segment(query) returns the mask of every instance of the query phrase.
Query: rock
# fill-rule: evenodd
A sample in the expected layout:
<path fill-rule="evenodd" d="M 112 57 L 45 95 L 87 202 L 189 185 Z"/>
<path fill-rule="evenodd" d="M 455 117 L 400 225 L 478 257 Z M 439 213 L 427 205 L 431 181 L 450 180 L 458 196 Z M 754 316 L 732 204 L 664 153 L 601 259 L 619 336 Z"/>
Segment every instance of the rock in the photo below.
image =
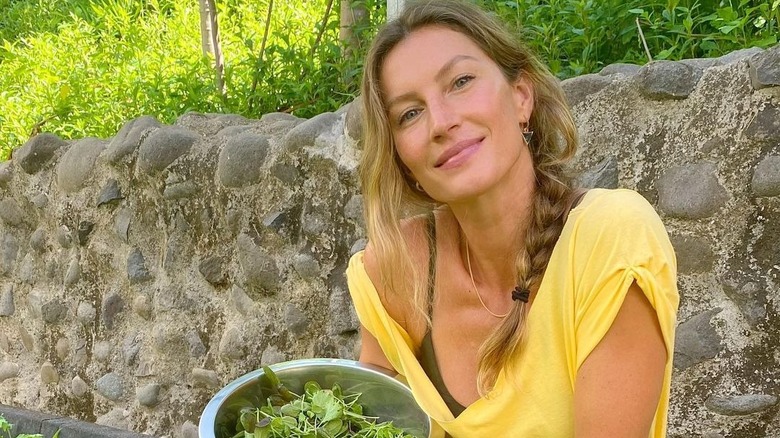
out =
<path fill-rule="evenodd" d="M 55 299 L 50 301 L 46 303 L 41 306 L 41 314 L 42 318 L 46 323 L 51 324 L 56 324 L 62 322 L 66 319 L 67 313 L 67 308 L 59 301 Z"/>
<path fill-rule="evenodd" d="M 94 227 L 94 223 L 87 221 L 80 221 L 77 231 L 77 241 L 80 246 L 85 246 L 92 231 Z"/>
<path fill-rule="evenodd" d="M 119 184 L 115 179 L 111 178 L 107 182 L 103 187 L 98 197 L 97 204 L 98 207 L 102 205 L 109 204 L 115 204 L 122 199 L 124 199 Z"/>
<path fill-rule="evenodd" d="M 86 366 L 88 360 L 87 353 L 87 343 L 86 338 L 78 338 L 76 340 L 71 361 L 75 367 L 82 367 Z"/>
<path fill-rule="evenodd" d="M 20 339 L 26 351 L 32 352 L 34 348 L 34 344 L 35 340 L 23 326 L 19 325 L 18 328 Z"/>
<path fill-rule="evenodd" d="M 695 88 L 701 76 L 701 72 L 683 63 L 670 61 L 654 61 L 647 64 L 640 69 L 636 76 L 638 83 L 640 93 L 645 97 L 656 100 L 673 99 L 682 99 L 687 97 Z"/>
<path fill-rule="evenodd" d="M 55 384 L 59 382 L 59 375 L 55 367 L 49 362 L 45 362 L 41 367 L 40 371 L 40 375 L 42 383 L 47 384 Z"/>
<path fill-rule="evenodd" d="M 748 48 L 737 50 L 724 55 L 718 58 L 721 64 L 726 65 L 731 64 L 747 59 L 764 52 L 764 49 L 757 47 Z"/>
<path fill-rule="evenodd" d="M 0 221 L 12 227 L 16 227 L 24 224 L 28 221 L 25 214 L 15 199 L 6 196 L 0 203 Z"/>
<path fill-rule="evenodd" d="M 110 163 L 116 163 L 134 152 L 139 146 L 145 137 L 155 130 L 162 126 L 153 116 L 142 116 L 126 123 L 111 141 L 103 155 L 106 161 Z"/>
<path fill-rule="evenodd" d="M 207 350 L 200 337 L 195 330 L 189 330 L 185 335 L 185 339 L 189 347 L 190 356 L 195 358 L 200 357 L 206 354 Z"/>
<path fill-rule="evenodd" d="M 281 163 L 275 163 L 271 168 L 271 174 L 282 182 L 289 186 L 297 186 L 302 175 L 300 170 L 294 166 Z"/>
<path fill-rule="evenodd" d="M 737 304 L 745 319 L 751 327 L 755 327 L 765 319 L 766 315 L 766 305 L 767 291 L 755 281 L 736 278 L 736 279 L 725 276 L 721 280 L 722 287 L 727 296 L 735 303 Z"/>
<path fill-rule="evenodd" d="M 346 217 L 355 221 L 363 225 L 363 209 L 364 205 L 363 196 L 358 194 L 352 196 L 346 204 L 344 208 L 343 212 Z"/>
<path fill-rule="evenodd" d="M 165 169 L 179 157 L 188 153 L 195 142 L 200 138 L 198 134 L 188 129 L 179 127 L 165 126 L 154 131 L 141 143 L 139 151 L 138 166 L 139 170 L 145 173 L 152 173 L 159 172 Z"/>
<path fill-rule="evenodd" d="M 78 191 L 86 184 L 92 173 L 97 158 L 104 149 L 106 145 L 104 141 L 96 138 L 86 138 L 75 143 L 60 159 L 56 169 L 56 178 L 59 188 L 66 193 L 73 193 Z"/>
<path fill-rule="evenodd" d="M 747 139 L 763 143 L 780 142 L 780 107 L 770 106 L 768 105 L 759 110 L 757 114 L 752 118 L 750 123 L 745 129 L 743 133 Z"/>
<path fill-rule="evenodd" d="M 127 262 L 127 268 L 128 278 L 131 284 L 135 284 L 150 280 L 152 277 L 145 265 L 145 259 L 140 249 L 138 248 L 133 248 L 128 257 Z"/>
<path fill-rule="evenodd" d="M 59 359 L 62 360 L 66 359 L 69 354 L 70 350 L 70 343 L 66 337 L 61 337 L 57 342 L 55 346 L 55 351 Z"/>
<path fill-rule="evenodd" d="M 251 298 L 247 295 L 245 291 L 239 287 L 234 285 L 231 289 L 230 294 L 230 302 L 235 310 L 241 315 L 246 316 L 249 312 L 254 306 L 254 303 Z"/>
<path fill-rule="evenodd" d="M 289 331 L 293 333 L 296 337 L 300 337 L 305 334 L 309 326 L 309 321 L 308 316 L 294 305 L 289 303 L 285 306 L 284 315 L 285 325 Z"/>
<path fill-rule="evenodd" d="M 199 267 L 199 271 L 208 282 L 213 285 L 220 285 L 224 283 L 226 279 L 226 275 L 223 267 L 225 262 L 223 258 L 218 256 L 209 256 L 200 262 Z"/>
<path fill-rule="evenodd" d="M 611 189 L 618 188 L 619 182 L 617 157 L 610 155 L 601 160 L 597 165 L 590 168 L 581 174 L 579 181 L 580 185 L 585 188 L 606 188 Z"/>
<path fill-rule="evenodd" d="M 143 406 L 152 407 L 158 404 L 160 400 L 159 399 L 161 387 L 160 385 L 155 383 L 151 383 L 136 389 L 136 397 L 139 403 Z"/>
<path fill-rule="evenodd" d="M 143 343 L 143 338 L 140 332 L 136 331 L 136 332 L 128 335 L 124 340 L 122 344 L 122 355 L 124 364 L 129 367 L 134 362 L 135 362 L 142 347 Z"/>
<path fill-rule="evenodd" d="M 584 101 L 587 97 L 600 91 L 611 84 L 611 78 L 596 74 L 587 74 L 567 79 L 560 83 L 566 96 L 569 105 L 573 107 Z"/>
<path fill-rule="evenodd" d="M 200 191 L 195 182 L 191 181 L 185 181 L 183 182 L 177 183 L 166 186 L 163 193 L 163 197 L 168 200 L 186 199 L 192 197 Z"/>
<path fill-rule="evenodd" d="M 117 214 L 115 221 L 115 225 L 114 230 L 119 238 L 125 243 L 128 243 L 128 236 L 129 228 L 133 215 L 132 211 L 128 209 L 121 209 Z"/>
<path fill-rule="evenodd" d="M 77 309 L 77 318 L 83 326 L 88 326 L 95 323 L 96 311 L 95 307 L 90 304 L 90 303 L 82 301 L 79 305 Z"/>
<path fill-rule="evenodd" d="M 287 360 L 287 356 L 274 345 L 269 345 L 263 352 L 261 356 L 261 363 L 264 365 L 269 365 L 283 362 Z"/>
<path fill-rule="evenodd" d="M 181 434 L 181 438 L 199 438 L 199 434 L 197 426 L 188 420 L 181 426 L 180 432 Z"/>
<path fill-rule="evenodd" d="M 732 416 L 740 416 L 753 414 L 762 412 L 776 405 L 778 401 L 777 397 L 771 395 L 761 394 L 750 394 L 746 395 L 726 396 L 711 396 L 705 401 L 705 405 L 709 410 L 721 415 Z"/>
<path fill-rule="evenodd" d="M 756 167 L 751 183 L 752 191 L 755 196 L 763 196 L 767 197 L 776 196 L 780 196 L 780 155 L 766 156 Z"/>
<path fill-rule="evenodd" d="M 776 46 L 771 49 L 755 54 L 748 59 L 749 69 L 749 73 L 752 87 L 756 90 L 769 87 L 780 86 L 780 49 Z"/>
<path fill-rule="evenodd" d="M 121 377 L 117 374 L 113 372 L 110 372 L 99 378 L 96 382 L 96 389 L 99 394 L 108 399 L 114 401 L 121 399 L 124 393 L 124 389 Z"/>
<path fill-rule="evenodd" d="M 76 284 L 80 278 L 81 274 L 81 270 L 79 262 L 78 256 L 73 256 L 69 264 L 64 280 L 64 284 L 66 288 L 70 288 Z"/>
<path fill-rule="evenodd" d="M 367 239 L 363 238 L 356 240 L 353 244 L 350 249 L 350 256 L 354 255 L 355 254 L 360 251 L 364 250 L 367 244 Z"/>
<path fill-rule="evenodd" d="M 237 237 L 237 257 L 243 272 L 246 279 L 247 286 L 251 287 L 266 294 L 272 294 L 277 290 L 281 279 L 281 275 L 274 259 L 265 249 L 255 244 L 254 240 L 246 234 L 242 233 Z"/>
<path fill-rule="evenodd" d="M 719 58 L 694 58 L 692 59 L 684 59 L 677 62 L 679 62 L 687 65 L 697 70 L 703 71 L 711 67 L 719 66 L 723 64 Z"/>
<path fill-rule="evenodd" d="M 245 344 L 241 336 L 240 331 L 235 328 L 230 328 L 225 331 L 222 336 L 219 345 L 219 354 L 222 358 L 233 359 L 242 359 L 245 355 L 244 348 Z"/>
<path fill-rule="evenodd" d="M 124 303 L 119 294 L 115 292 L 110 292 L 103 300 L 102 305 L 101 320 L 104 327 L 110 331 L 113 327 L 114 321 L 116 317 L 124 308 Z"/>
<path fill-rule="evenodd" d="M 31 285 L 35 285 L 34 284 L 38 278 L 39 274 L 35 265 L 36 264 L 34 255 L 32 253 L 28 252 L 22 260 L 18 269 L 17 277 L 24 283 Z"/>
<path fill-rule="evenodd" d="M 0 241 L 0 275 L 9 275 L 12 271 L 18 255 L 19 246 L 18 245 L 15 237 L 11 234 L 5 234 Z"/>
<path fill-rule="evenodd" d="M 3 162 L 0 162 L 0 186 L 6 186 L 12 181 L 13 177 L 13 172 L 12 161 L 7 161 Z"/>
<path fill-rule="evenodd" d="M 46 249 L 46 231 L 42 228 L 37 228 L 32 234 L 30 238 L 30 247 L 34 250 L 39 254 L 42 254 Z"/>
<path fill-rule="evenodd" d="M 5 317 L 12 316 L 15 311 L 13 291 L 13 284 L 7 284 L 3 289 L 2 295 L 0 295 L 0 316 Z"/>
<path fill-rule="evenodd" d="M 62 248 L 68 249 L 71 248 L 75 240 L 73 234 L 67 226 L 61 225 L 57 230 L 56 235 L 56 239 Z"/>
<path fill-rule="evenodd" d="M 331 112 L 326 112 L 318 115 L 297 125 L 286 134 L 283 140 L 284 150 L 291 152 L 296 152 L 308 147 L 315 147 L 315 140 L 320 135 L 331 130 L 338 119 L 337 115 Z"/>
<path fill-rule="evenodd" d="M 312 280 L 320 277 L 321 272 L 321 268 L 317 260 L 309 254 L 297 254 L 293 259 L 293 269 L 305 280 Z"/>
<path fill-rule="evenodd" d="M 362 129 L 362 96 L 358 95 L 352 102 L 347 105 L 345 124 L 345 135 L 349 138 L 356 142 L 359 149 L 362 149 L 362 138 L 363 134 Z"/>
<path fill-rule="evenodd" d="M 217 173 L 220 183 L 224 186 L 230 188 L 239 188 L 259 183 L 264 173 L 263 167 L 269 150 L 269 142 L 267 137 L 253 132 L 245 132 L 229 139 L 219 155 Z"/>
<path fill-rule="evenodd" d="M 44 133 L 35 136 L 29 140 L 21 147 L 14 151 L 14 160 L 27 174 L 34 174 L 44 168 L 54 155 L 57 150 L 67 144 L 54 134 Z"/>
<path fill-rule="evenodd" d="M 208 369 L 194 368 L 191 374 L 192 382 L 193 386 L 211 389 L 220 387 L 220 381 L 215 371 L 209 370 Z"/>
<path fill-rule="evenodd" d="M 709 217 L 716 213 L 728 199 L 728 195 L 718 180 L 716 174 L 717 169 L 713 163 L 701 163 L 672 167 L 663 174 L 658 183 L 659 209 L 670 216 L 687 219 L 700 219 Z"/>
<path fill-rule="evenodd" d="M 48 196 L 44 193 L 39 193 L 32 198 L 32 204 L 40 210 L 44 208 L 48 205 L 48 200 L 49 202 Z"/>
<path fill-rule="evenodd" d="M 0 332 L 0 351 L 2 351 L 6 353 L 10 353 L 10 342 L 7 335 L 4 333 Z"/>
<path fill-rule="evenodd" d="M 72 379 L 70 387 L 72 395 L 79 398 L 85 395 L 88 390 L 88 386 L 85 381 L 78 376 L 76 376 Z"/>
<path fill-rule="evenodd" d="M 14 378 L 19 375 L 20 367 L 16 363 L 10 362 L 2 362 L 0 365 L 0 383 L 8 379 Z"/>
<path fill-rule="evenodd" d="M 682 370 L 686 369 L 694 365 L 715 357 L 723 348 L 720 335 L 714 329 L 710 323 L 711 318 L 723 309 L 717 308 L 695 315 L 679 325 L 676 332 L 674 360 L 674 367 Z"/>
<path fill-rule="evenodd" d="M 678 266 L 678 272 L 681 274 L 703 273 L 708 272 L 712 269 L 715 259 L 711 246 L 705 238 L 700 237 L 679 235 L 674 234 L 670 236 L 670 240 L 677 256 Z"/>
<path fill-rule="evenodd" d="M 623 63 L 615 63 L 604 67 L 599 73 L 599 74 L 603 76 L 616 75 L 622 75 L 631 76 L 635 75 L 639 71 L 641 67 L 639 65 Z"/>
<path fill-rule="evenodd" d="M 339 335 L 356 333 L 360 327 L 360 324 L 353 306 L 350 294 L 346 288 L 331 288 L 331 293 L 329 303 L 329 314 L 333 316 L 330 319 L 328 330 L 328 335 Z"/>
<path fill-rule="evenodd" d="M 127 430 L 133 429 L 130 425 L 130 411 L 120 408 L 113 408 L 108 412 L 98 417 L 95 421 L 96 424 L 110 427 L 114 429 Z M 136 424 L 134 419 L 133 425 Z"/>
<path fill-rule="evenodd" d="M 151 320 L 151 315 L 152 309 L 150 301 L 147 295 L 143 294 L 138 294 L 133 300 L 132 307 L 134 312 L 146 320 Z"/>

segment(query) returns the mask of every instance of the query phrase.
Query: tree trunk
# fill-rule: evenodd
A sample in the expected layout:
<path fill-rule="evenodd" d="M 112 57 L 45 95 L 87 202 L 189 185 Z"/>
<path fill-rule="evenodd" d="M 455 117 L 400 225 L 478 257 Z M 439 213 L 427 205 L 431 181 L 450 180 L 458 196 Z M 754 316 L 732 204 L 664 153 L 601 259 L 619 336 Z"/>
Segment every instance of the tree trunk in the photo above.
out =
<path fill-rule="evenodd" d="M 347 58 L 351 57 L 353 53 L 359 53 L 361 43 L 355 30 L 361 26 L 367 26 L 369 22 L 369 12 L 363 2 L 354 2 L 351 0 L 340 0 L 340 30 L 339 37 L 343 50 L 343 55 Z"/>
<path fill-rule="evenodd" d="M 216 4 L 214 0 L 199 0 L 200 12 L 202 52 L 204 56 L 213 56 L 215 64 L 215 80 L 218 91 L 221 95 L 225 95 L 223 74 L 224 68 L 224 60 L 219 39 L 219 33 Z"/>
<path fill-rule="evenodd" d="M 406 0 L 387 0 L 387 21 L 390 21 L 398 16 L 403 8 Z"/>

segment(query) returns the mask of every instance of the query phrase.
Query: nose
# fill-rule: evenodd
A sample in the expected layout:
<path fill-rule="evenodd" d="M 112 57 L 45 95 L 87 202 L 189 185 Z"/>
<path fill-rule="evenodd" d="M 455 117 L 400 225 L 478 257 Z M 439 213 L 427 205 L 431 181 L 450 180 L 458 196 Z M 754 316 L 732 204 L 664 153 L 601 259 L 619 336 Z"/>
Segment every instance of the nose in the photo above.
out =
<path fill-rule="evenodd" d="M 427 111 L 429 115 L 429 126 L 432 139 L 439 139 L 447 135 L 451 130 L 459 125 L 459 117 L 455 108 L 443 99 L 429 102 Z"/>

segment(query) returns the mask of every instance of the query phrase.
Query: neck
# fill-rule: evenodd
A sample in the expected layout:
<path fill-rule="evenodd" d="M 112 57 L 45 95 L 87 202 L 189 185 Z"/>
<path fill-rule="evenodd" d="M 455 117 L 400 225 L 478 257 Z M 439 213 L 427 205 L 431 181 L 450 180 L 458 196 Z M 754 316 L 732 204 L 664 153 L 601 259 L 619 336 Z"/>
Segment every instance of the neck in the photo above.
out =
<path fill-rule="evenodd" d="M 507 177 L 512 179 L 505 184 L 497 184 L 495 188 L 472 199 L 456 204 L 450 204 L 450 208 L 460 227 L 461 251 L 465 266 L 465 245 L 468 243 L 473 274 L 476 282 L 481 285 L 480 290 L 484 290 L 483 294 L 503 294 L 507 296 L 517 283 L 516 272 L 516 259 L 523 247 L 524 236 L 531 218 L 533 201 L 535 193 L 535 176 L 530 160 L 526 160 L 517 171 Z"/>

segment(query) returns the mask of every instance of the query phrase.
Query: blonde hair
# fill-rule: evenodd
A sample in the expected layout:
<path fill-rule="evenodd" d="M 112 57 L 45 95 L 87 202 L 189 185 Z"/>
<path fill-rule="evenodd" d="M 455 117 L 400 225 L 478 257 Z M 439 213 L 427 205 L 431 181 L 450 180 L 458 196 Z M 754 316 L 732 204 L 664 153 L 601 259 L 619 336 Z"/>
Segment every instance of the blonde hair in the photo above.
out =
<path fill-rule="evenodd" d="M 403 215 L 415 210 L 433 208 L 438 203 L 423 192 L 415 189 L 413 180 L 405 171 L 396 150 L 379 81 L 383 62 L 393 48 L 415 30 L 429 26 L 440 26 L 454 30 L 468 37 L 497 64 L 508 81 L 513 82 L 524 75 L 534 88 L 534 110 L 529 121 L 530 128 L 534 133 L 530 148 L 533 159 L 536 182 L 531 218 L 522 243 L 524 248 L 516 262 L 518 284 L 521 289 L 536 290 L 549 261 L 555 243 L 560 235 L 571 190 L 571 179 L 563 166 L 575 155 L 577 142 L 575 125 L 559 83 L 543 63 L 496 19 L 479 8 L 465 1 L 443 0 L 426 0 L 409 2 L 398 18 L 386 24 L 377 34 L 366 58 L 362 83 L 363 127 L 363 153 L 359 170 L 364 201 L 368 237 L 379 261 L 380 279 L 389 292 L 398 292 L 399 285 L 393 283 L 393 278 L 411 278 L 413 283 L 413 302 L 420 315 L 430 324 L 427 308 L 428 275 L 419 265 L 412 263 L 409 249 L 401 233 L 400 224 Z M 481 346 L 478 379 L 479 390 L 483 394 L 491 389 L 499 373 L 520 350 L 525 336 L 525 322 L 529 306 L 516 300 L 511 312 Z"/>

